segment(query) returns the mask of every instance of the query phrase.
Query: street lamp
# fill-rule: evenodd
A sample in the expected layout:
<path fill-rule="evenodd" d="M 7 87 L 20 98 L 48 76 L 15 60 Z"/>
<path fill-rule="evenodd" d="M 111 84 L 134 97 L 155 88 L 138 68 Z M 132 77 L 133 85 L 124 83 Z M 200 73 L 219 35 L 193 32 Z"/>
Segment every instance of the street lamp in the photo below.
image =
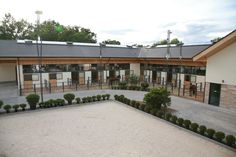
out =
<path fill-rule="evenodd" d="M 179 58 L 181 64 L 180 65 L 179 78 L 179 83 L 178 81 L 179 85 L 178 85 L 179 87 L 178 90 L 179 88 L 178 92 L 178 96 L 180 96 L 181 80 L 181 76 L 180 76 L 182 72 L 182 62 L 181 61 L 183 57 L 182 52 L 182 46 L 185 44 L 181 42 L 176 45 L 180 47 L 180 51 Z"/>
<path fill-rule="evenodd" d="M 42 76 L 42 40 L 39 35 L 39 29 L 40 19 L 40 15 L 42 15 L 42 11 L 38 11 L 40 10 L 36 11 L 35 13 L 37 16 L 37 22 L 36 20 L 37 24 L 37 39 L 36 41 L 37 53 L 39 60 L 39 66 L 40 82 L 40 90 L 41 98 L 41 102 L 43 102 L 43 91 Z M 39 45 L 38 43 L 40 40 L 40 47 L 39 49 Z"/>
<path fill-rule="evenodd" d="M 165 57 L 167 62 L 167 67 L 166 80 L 165 88 L 167 89 L 167 80 L 168 82 L 167 78 L 168 80 L 168 73 L 169 69 L 168 65 L 168 61 L 171 56 L 170 51 L 170 34 L 172 33 L 169 29 L 167 32 L 167 52 Z"/>

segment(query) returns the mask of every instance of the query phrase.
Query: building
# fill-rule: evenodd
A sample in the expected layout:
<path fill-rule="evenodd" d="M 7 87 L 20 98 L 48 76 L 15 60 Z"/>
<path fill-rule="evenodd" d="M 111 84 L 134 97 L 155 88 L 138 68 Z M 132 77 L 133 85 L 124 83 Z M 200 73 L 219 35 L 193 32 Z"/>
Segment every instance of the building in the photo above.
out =
<path fill-rule="evenodd" d="M 206 62 L 206 83 L 205 98 L 205 102 L 213 105 L 226 107 L 229 108 L 236 108 L 236 52 L 236 30 L 235 30 L 229 34 L 216 43 L 206 49 L 200 53 L 196 55 L 193 59 L 195 61 L 202 61 Z"/>

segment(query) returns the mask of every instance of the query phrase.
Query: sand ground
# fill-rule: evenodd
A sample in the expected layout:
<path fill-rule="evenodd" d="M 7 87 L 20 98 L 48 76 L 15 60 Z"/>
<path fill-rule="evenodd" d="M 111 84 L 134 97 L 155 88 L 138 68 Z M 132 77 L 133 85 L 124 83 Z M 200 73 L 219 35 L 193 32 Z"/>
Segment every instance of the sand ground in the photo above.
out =
<path fill-rule="evenodd" d="M 19 114 L 0 116 L 0 156 L 13 157 L 101 157 L 168 157 L 172 156 L 179 157 L 236 157 L 236 152 L 235 152 L 215 143 L 173 126 L 153 116 L 149 115 L 125 105 L 110 101 L 101 103 L 61 108 L 54 108 L 40 111 L 20 113 Z"/>

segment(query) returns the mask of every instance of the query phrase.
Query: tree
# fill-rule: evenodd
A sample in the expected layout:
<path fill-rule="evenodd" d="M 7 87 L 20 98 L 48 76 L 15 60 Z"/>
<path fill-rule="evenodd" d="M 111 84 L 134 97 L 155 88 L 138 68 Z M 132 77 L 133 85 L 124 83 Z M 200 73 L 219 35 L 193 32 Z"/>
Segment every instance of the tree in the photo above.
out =
<path fill-rule="evenodd" d="M 169 92 L 164 88 L 156 88 L 152 89 L 149 93 L 145 94 L 144 99 L 144 100 L 148 106 L 149 106 L 154 109 L 161 109 L 161 107 L 167 108 L 166 107 L 171 104 L 170 92 Z"/>
<path fill-rule="evenodd" d="M 165 39 L 154 43 L 153 44 L 151 47 L 155 47 L 159 45 L 167 45 L 168 43 L 169 42 Z M 183 42 L 180 41 L 176 38 L 175 38 L 171 40 L 170 44 L 176 44 L 176 45 Z"/>
<path fill-rule="evenodd" d="M 120 41 L 108 39 L 108 40 L 103 41 L 102 43 L 105 44 L 110 44 L 117 45 L 121 45 Z"/>
<path fill-rule="evenodd" d="M 222 39 L 222 37 L 218 37 L 213 39 L 210 41 L 213 43 L 215 43 Z"/>
<path fill-rule="evenodd" d="M 1 22 L 0 29 L 0 39 L 8 40 L 19 39 L 26 39 L 30 38 L 30 34 L 32 33 L 33 29 L 33 25 L 22 19 L 18 21 L 17 22 L 13 16 L 9 13 L 7 14 L 6 14 Z"/>

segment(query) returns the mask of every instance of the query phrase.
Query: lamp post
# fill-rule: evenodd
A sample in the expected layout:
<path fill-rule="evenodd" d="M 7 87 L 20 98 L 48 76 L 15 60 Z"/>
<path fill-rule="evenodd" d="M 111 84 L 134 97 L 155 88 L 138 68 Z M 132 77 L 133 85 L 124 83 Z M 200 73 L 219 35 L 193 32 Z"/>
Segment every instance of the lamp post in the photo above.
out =
<path fill-rule="evenodd" d="M 179 58 L 181 64 L 180 65 L 179 78 L 179 83 L 178 81 L 179 85 L 178 85 L 179 87 L 178 90 L 179 88 L 178 92 L 178 96 L 180 96 L 181 80 L 181 76 L 180 76 L 182 72 L 182 62 L 181 61 L 183 57 L 182 52 L 182 46 L 185 44 L 181 42 L 176 45 L 180 47 L 180 51 Z"/>
<path fill-rule="evenodd" d="M 100 56 L 100 66 L 99 70 L 101 71 L 100 76 L 100 82 L 99 80 L 100 84 L 101 90 L 102 88 L 102 82 L 103 80 L 102 79 L 104 76 L 103 77 L 104 73 L 103 75 L 102 61 L 102 47 L 107 46 L 105 44 L 101 43 L 99 43 L 100 49 L 100 53 L 99 58 Z"/>
<path fill-rule="evenodd" d="M 167 90 L 167 85 L 168 73 L 169 69 L 168 65 L 168 61 L 171 56 L 170 53 L 170 34 L 172 33 L 169 29 L 167 32 L 167 52 L 165 57 L 167 62 L 167 67 L 166 80 L 165 87 Z"/>
<path fill-rule="evenodd" d="M 42 13 L 42 11 L 36 11 L 35 13 L 37 16 L 37 39 L 36 41 L 37 53 L 39 61 L 39 66 L 40 82 L 40 88 L 41 102 L 43 102 L 43 91 L 42 76 L 42 40 L 39 35 L 39 28 L 40 20 L 40 16 Z M 40 49 L 39 46 L 39 40 L 40 42 Z"/>

